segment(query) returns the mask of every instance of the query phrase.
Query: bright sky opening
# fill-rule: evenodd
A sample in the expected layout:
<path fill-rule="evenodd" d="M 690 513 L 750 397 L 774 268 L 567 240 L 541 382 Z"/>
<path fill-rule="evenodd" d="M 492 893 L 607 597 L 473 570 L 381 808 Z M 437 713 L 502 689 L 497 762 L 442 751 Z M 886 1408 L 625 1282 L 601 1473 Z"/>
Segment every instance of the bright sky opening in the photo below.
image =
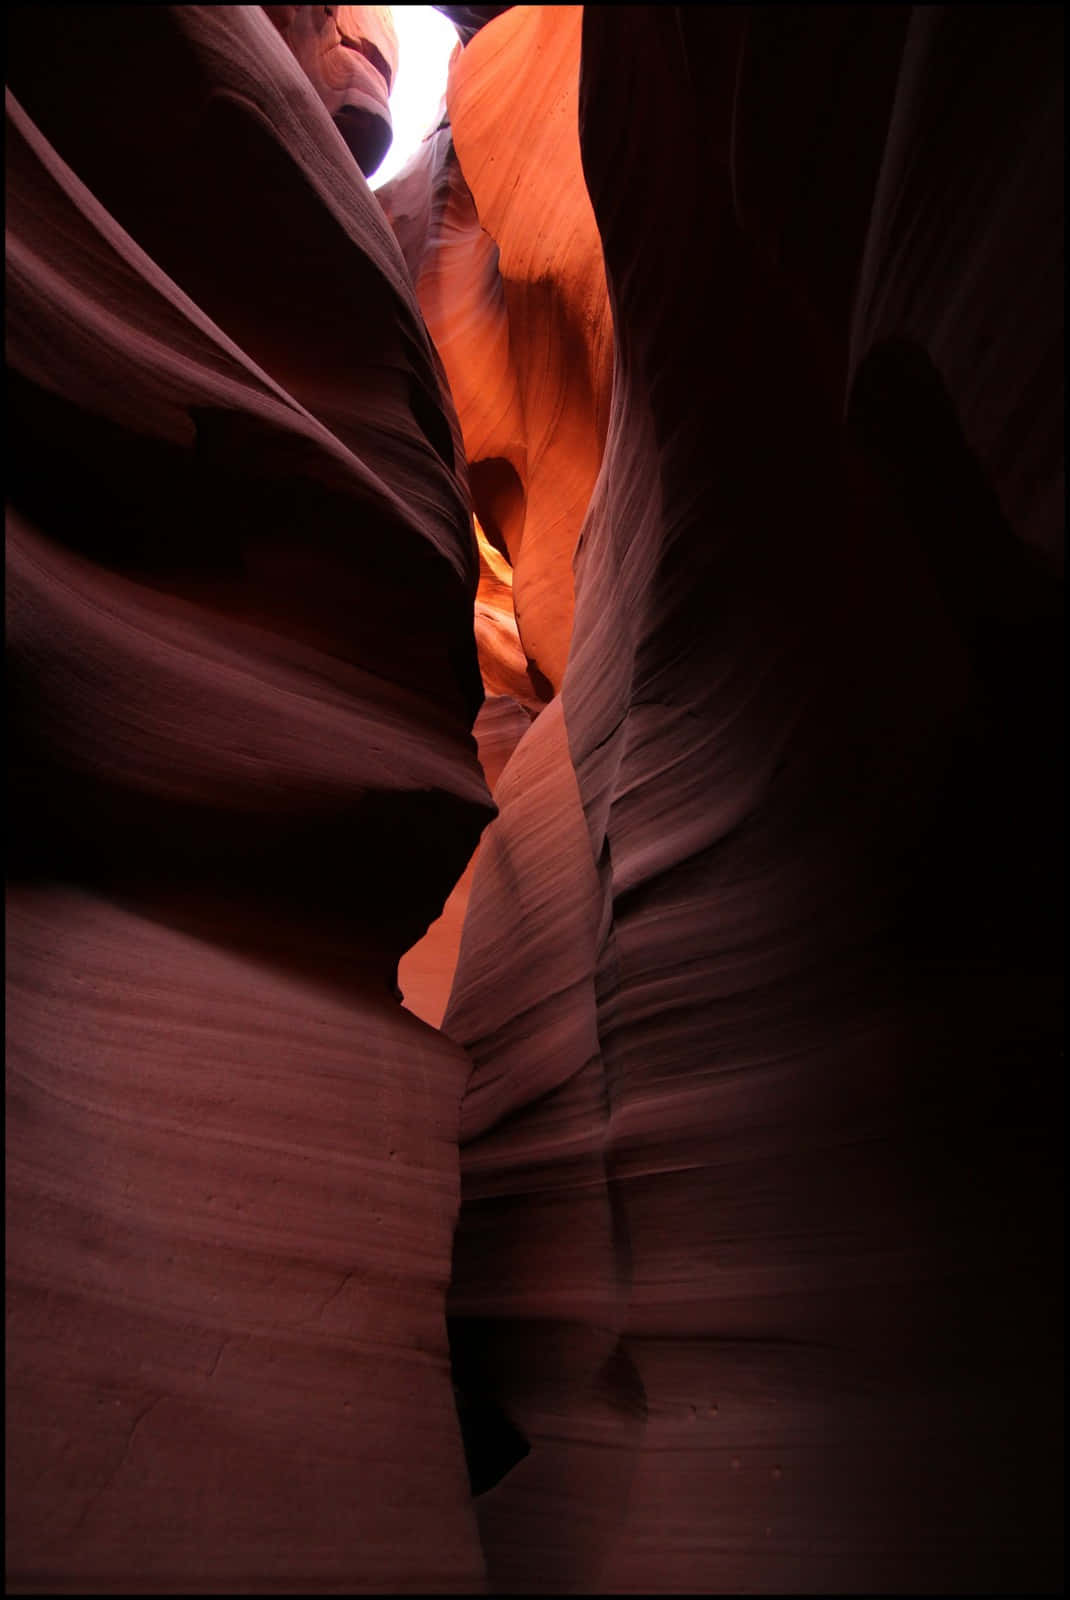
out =
<path fill-rule="evenodd" d="M 393 142 L 383 162 L 369 180 L 371 189 L 379 188 L 397 173 L 418 149 L 425 136 L 437 126 L 443 112 L 449 58 L 458 40 L 458 33 L 448 18 L 431 6 L 398 5 L 391 8 L 399 49 L 398 71 L 389 97 L 394 133 Z"/>

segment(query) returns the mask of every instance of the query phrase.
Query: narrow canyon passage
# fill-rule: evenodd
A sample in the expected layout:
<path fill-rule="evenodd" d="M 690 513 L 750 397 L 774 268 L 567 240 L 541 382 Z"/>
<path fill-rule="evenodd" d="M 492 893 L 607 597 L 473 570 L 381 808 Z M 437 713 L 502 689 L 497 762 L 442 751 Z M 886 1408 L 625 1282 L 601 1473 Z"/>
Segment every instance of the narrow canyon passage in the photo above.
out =
<path fill-rule="evenodd" d="M 414 156 L 375 189 L 407 60 L 388 6 L 9 7 L 7 177 L 9 883 L 7 889 L 7 1582 L 10 1593 L 1059 1593 L 1062 1584 L 1062 8 L 1054 7 L 439 6 L 458 30 L 445 93 Z"/>

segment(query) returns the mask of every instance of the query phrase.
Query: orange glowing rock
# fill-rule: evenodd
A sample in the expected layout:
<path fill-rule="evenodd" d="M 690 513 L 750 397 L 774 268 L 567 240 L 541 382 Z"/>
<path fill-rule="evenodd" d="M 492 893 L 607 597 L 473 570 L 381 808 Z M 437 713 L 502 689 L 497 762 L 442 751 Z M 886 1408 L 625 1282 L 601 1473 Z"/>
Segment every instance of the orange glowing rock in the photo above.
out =
<path fill-rule="evenodd" d="M 492 541 L 507 552 L 514 568 L 514 598 L 519 637 L 544 699 L 560 687 L 568 653 L 573 611 L 572 556 L 599 468 L 607 428 L 612 359 L 612 327 L 599 237 L 583 179 L 578 136 L 578 76 L 582 7 L 513 7 L 486 25 L 452 63 L 447 98 L 455 155 L 423 153 L 379 195 L 404 244 L 406 237 L 422 310 L 445 366 L 462 428 L 475 508 Z M 417 255 L 418 217 L 426 231 Z"/>
<path fill-rule="evenodd" d="M 368 164 L 383 124 L 389 43 L 368 8 L 10 7 L 8 169 L 8 646 L 14 854 L 8 923 L 8 1587 L 11 1592 L 1058 1593 L 1061 1580 L 1061 1079 L 1061 587 L 1041 559 L 1061 536 L 1061 9 L 994 7 L 592 7 L 580 8 L 518 7 L 490 22 L 454 62 L 445 129 L 376 198 L 330 120 L 351 95 L 350 149 Z M 508 1455 L 465 1423 L 498 1407 L 531 1450 Z M 447 7 L 469 34 L 495 8 Z"/>
<path fill-rule="evenodd" d="M 519 655 L 519 663 L 510 663 L 511 676 L 528 673 L 527 653 L 517 632 L 509 561 L 516 558 L 525 531 L 527 452 L 524 411 L 511 351 L 511 333 L 496 246 L 482 227 L 446 130 L 428 140 L 402 173 L 379 191 L 378 197 L 397 236 L 414 279 L 420 306 L 444 366 L 461 425 L 470 484 L 481 540 L 481 584 L 476 624 L 487 692 L 518 692 L 515 680 L 508 688 L 500 682 L 501 659 L 487 678 L 488 663 L 502 651 L 489 643 L 495 626 L 487 607 L 497 611 L 508 635 L 507 655 Z M 508 605 L 503 605 L 500 586 L 495 590 L 487 552 L 505 563 L 497 572 L 510 571 Z M 538 701 L 548 699 L 551 688 L 541 679 Z M 529 680 L 519 697 L 533 692 Z"/>
<path fill-rule="evenodd" d="M 598 471 L 607 429 L 612 363 L 612 328 L 600 241 L 581 168 L 578 115 L 579 57 L 583 7 L 514 7 L 485 26 L 466 48 L 451 72 L 447 101 L 457 156 L 482 226 L 497 244 L 508 326 L 510 356 L 524 421 L 524 513 L 519 538 L 510 542 L 518 626 L 526 654 L 556 690 L 562 681 L 571 632 L 573 553 Z M 463 400 L 457 404 L 463 429 L 468 415 Z M 484 448 L 485 457 L 508 454 Z"/>
<path fill-rule="evenodd" d="M 505 557 L 488 541 L 477 518 L 475 524 L 480 560 L 480 578 L 475 610 L 475 630 L 481 673 L 487 695 L 510 696 L 536 714 L 542 703 L 525 660 L 515 617 L 513 571 Z"/>

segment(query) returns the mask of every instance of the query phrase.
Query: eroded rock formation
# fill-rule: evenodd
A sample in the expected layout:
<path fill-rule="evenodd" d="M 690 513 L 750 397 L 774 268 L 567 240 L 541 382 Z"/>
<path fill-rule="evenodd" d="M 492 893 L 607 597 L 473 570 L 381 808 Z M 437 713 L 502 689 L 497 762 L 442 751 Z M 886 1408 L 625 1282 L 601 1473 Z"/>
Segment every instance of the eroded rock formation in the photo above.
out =
<path fill-rule="evenodd" d="M 371 176 L 380 164 L 393 139 L 388 97 L 398 64 L 397 41 L 389 6 L 274 5 L 262 7 L 289 46 L 335 123 L 364 174 Z"/>
<path fill-rule="evenodd" d="M 453 150 L 443 139 L 382 193 L 406 254 L 428 326 L 444 362 L 461 421 L 476 510 L 491 541 L 510 558 L 514 571 L 515 613 L 521 640 L 544 699 L 560 688 L 572 635 L 572 555 L 599 469 L 609 410 L 612 333 L 600 242 L 581 171 L 577 107 L 582 6 L 516 7 L 474 37 L 452 69 L 447 99 Z"/>
<path fill-rule="evenodd" d="M 457 1199 L 457 1109 L 468 1066 L 460 1049 L 401 1009 L 392 994 L 398 958 L 439 912 L 492 809 L 469 730 L 482 697 L 471 618 L 479 571 L 456 423 L 398 248 L 337 129 L 278 33 L 258 8 L 28 8 L 12 17 L 7 140 L 9 434 L 8 637 L 15 846 L 8 896 L 8 1584 L 25 1593 L 478 1590 L 483 1572 L 453 1394 L 443 1312 Z"/>
<path fill-rule="evenodd" d="M 8 137 L 9 655 L 16 839 L 8 917 L 9 1587 L 15 1592 L 950 1592 L 1055 1592 L 1061 1581 L 1059 719 L 1061 584 L 1061 14 L 1056 8 L 446 7 L 462 30 L 442 128 L 377 199 L 359 174 L 383 125 L 390 28 L 362 7 L 19 8 L 12 19 Z M 332 93 L 368 112 L 346 137 Z"/>
<path fill-rule="evenodd" d="M 496 791 L 501 814 L 482 842 L 446 1028 L 475 1062 L 462 1114 L 464 1197 L 451 1292 L 455 1347 L 532 1441 L 531 1453 L 479 1507 L 492 1586 L 546 1591 L 976 1589 L 1057 1583 L 1057 1449 L 1042 1416 L 1058 1382 L 1056 1152 L 1043 1133 L 1059 1095 L 1059 990 L 1045 865 L 1059 837 L 1050 792 L 1057 580 L 1028 546 L 1052 546 L 1047 513 L 1060 462 L 1044 446 L 1060 399 L 1051 380 L 1058 238 L 1039 220 L 1052 185 L 1058 80 L 1041 66 L 1054 15 L 810 12 L 592 7 L 586 11 L 579 138 L 605 255 L 616 336 L 614 401 L 605 459 L 576 560 L 576 618 L 563 691 L 520 746 Z M 986 192 L 1003 198 L 999 220 L 952 188 L 953 147 L 965 162 L 982 96 L 965 75 L 955 134 L 947 130 L 948 93 L 963 61 L 1022 74 L 1002 89 L 1001 152 L 986 131 Z M 981 390 L 969 354 L 1028 253 L 1038 322 L 991 353 Z M 1012 532 L 980 485 L 997 460 L 1004 483 L 1032 482 Z M 1008 1060 L 1025 1061 L 1039 1099 L 1024 1107 L 1005 1076 Z M 1012 449 L 1009 420 L 1026 403 L 1040 433 Z M 924 249 L 952 239 L 955 264 Z"/>

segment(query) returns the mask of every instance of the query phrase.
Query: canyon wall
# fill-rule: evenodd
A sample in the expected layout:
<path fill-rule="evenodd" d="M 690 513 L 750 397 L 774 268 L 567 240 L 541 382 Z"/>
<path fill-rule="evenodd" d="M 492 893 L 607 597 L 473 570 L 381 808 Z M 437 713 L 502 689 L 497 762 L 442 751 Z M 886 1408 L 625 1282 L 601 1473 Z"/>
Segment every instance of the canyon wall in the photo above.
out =
<path fill-rule="evenodd" d="M 475 871 L 446 1029 L 474 1059 L 462 1116 L 463 1203 L 450 1297 L 455 1360 L 531 1440 L 530 1454 L 477 1504 L 492 1587 L 503 1592 L 1002 1591 L 1058 1584 L 1059 1190 L 1061 987 L 1057 938 L 1058 678 L 1059 288 L 1056 14 L 927 10 L 590 7 L 584 12 L 579 141 L 606 264 L 615 340 L 613 404 L 604 461 L 576 554 L 576 613 L 563 687 L 506 767 Z M 494 150 L 515 108 L 453 95 L 455 148 Z M 481 75 L 514 61 L 531 22 L 518 7 L 478 34 Z M 543 167 L 509 202 L 538 228 Z"/>
<path fill-rule="evenodd" d="M 444 1306 L 458 1196 L 457 1123 L 467 1063 L 461 1050 L 397 1005 L 397 960 L 439 913 L 493 808 L 469 732 L 482 697 L 471 618 L 479 570 L 457 421 L 396 242 L 327 108 L 259 7 L 27 8 L 11 16 L 7 150 L 9 432 L 7 619 L 12 771 L 7 943 L 8 1585 L 16 1592 L 474 1592 L 485 1581 L 450 1373 Z"/>
<path fill-rule="evenodd" d="M 385 7 L 12 7 L 8 68 L 9 658 L 13 837 L 8 886 L 8 1584 L 12 1592 L 1057 1592 L 1061 1583 L 1061 183 L 1062 11 L 1053 7 L 444 7 L 460 29 L 443 127 L 377 197 L 370 190 L 398 59 Z"/>

